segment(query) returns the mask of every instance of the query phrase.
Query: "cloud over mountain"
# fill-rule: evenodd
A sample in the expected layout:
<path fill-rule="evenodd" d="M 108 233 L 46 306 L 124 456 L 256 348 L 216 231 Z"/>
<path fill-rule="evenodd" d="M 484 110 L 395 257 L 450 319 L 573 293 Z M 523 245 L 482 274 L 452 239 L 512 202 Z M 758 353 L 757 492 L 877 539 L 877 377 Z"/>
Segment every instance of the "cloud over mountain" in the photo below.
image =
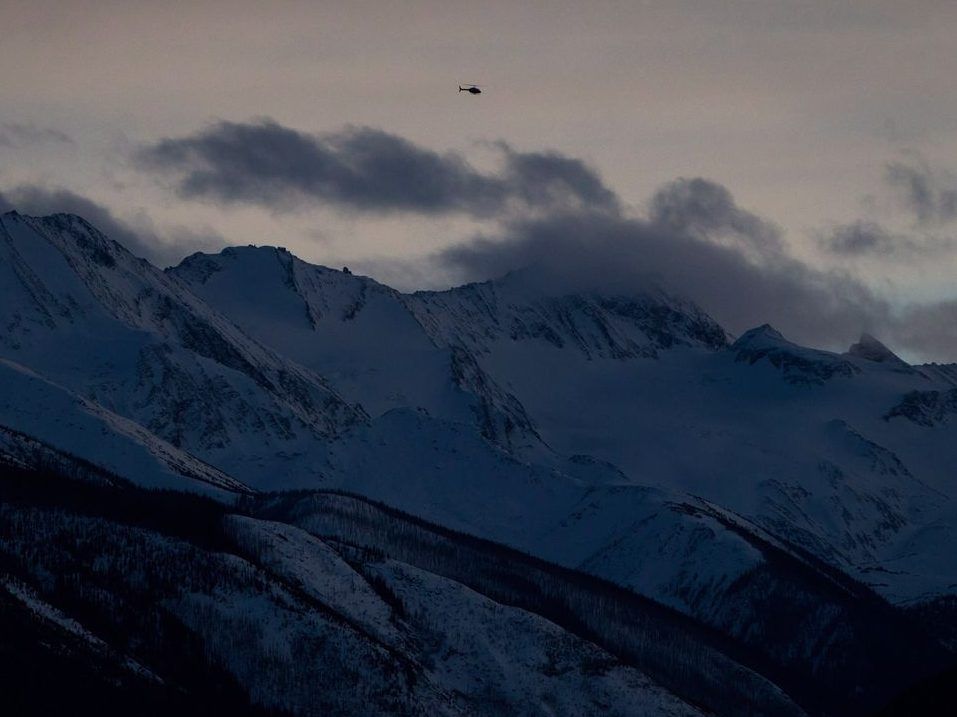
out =
<path fill-rule="evenodd" d="M 690 179 L 677 179 L 658 189 L 652 198 L 649 219 L 654 224 L 674 232 L 685 233 L 703 238 L 718 239 L 730 239 L 743 249 L 756 252 L 760 255 L 779 254 L 784 250 L 780 229 L 769 222 L 738 206 L 729 190 L 716 182 L 698 177 Z"/>
<path fill-rule="evenodd" d="M 185 254 L 202 249 L 207 249 L 224 245 L 226 241 L 211 231 L 197 233 L 190 229 L 179 227 L 160 235 L 147 217 L 141 216 L 135 225 L 118 218 L 107 206 L 65 188 L 26 184 L 18 186 L 0 193 L 0 213 L 15 210 L 25 214 L 39 216 L 60 213 L 69 213 L 83 217 L 110 238 L 118 242 L 135 255 L 146 258 L 160 266 L 164 266 L 179 262 Z"/>
<path fill-rule="evenodd" d="M 605 213 L 576 213 L 507 223 L 498 236 L 484 236 L 442 252 L 437 260 L 464 280 L 486 279 L 519 267 L 536 266 L 547 290 L 598 290 L 623 293 L 658 286 L 696 301 L 731 331 L 736 333 L 770 320 L 796 340 L 839 347 L 862 330 L 877 331 L 889 312 L 882 300 L 853 278 L 836 272 L 819 271 L 782 253 L 750 259 L 744 250 L 654 222 Z"/>

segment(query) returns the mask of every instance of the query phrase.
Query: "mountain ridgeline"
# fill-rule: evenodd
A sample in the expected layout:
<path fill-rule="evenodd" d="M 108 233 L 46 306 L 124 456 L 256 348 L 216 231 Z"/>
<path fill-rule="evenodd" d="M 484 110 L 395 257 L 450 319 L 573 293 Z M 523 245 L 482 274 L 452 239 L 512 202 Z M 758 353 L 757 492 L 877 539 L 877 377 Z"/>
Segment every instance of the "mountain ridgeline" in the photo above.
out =
<path fill-rule="evenodd" d="M 957 488 L 950 469 L 957 459 L 957 367 L 909 365 L 868 334 L 842 354 L 797 346 L 767 324 L 733 338 L 702 309 L 657 287 L 629 294 L 591 289 L 563 290 L 531 267 L 492 281 L 439 291 L 402 293 L 365 277 L 310 264 L 277 247 L 234 247 L 160 271 L 73 215 L 30 217 L 11 212 L 0 217 L 0 618 L 12 637 L 2 651 L 10 693 L 38 714 L 59 708 L 16 665 L 23 654 L 103 712 L 147 700 L 157 711 L 206 712 L 214 704 L 244 714 L 420 714 L 587 714 L 856 715 L 915 702 L 932 705 L 943 676 L 957 668 Z"/>

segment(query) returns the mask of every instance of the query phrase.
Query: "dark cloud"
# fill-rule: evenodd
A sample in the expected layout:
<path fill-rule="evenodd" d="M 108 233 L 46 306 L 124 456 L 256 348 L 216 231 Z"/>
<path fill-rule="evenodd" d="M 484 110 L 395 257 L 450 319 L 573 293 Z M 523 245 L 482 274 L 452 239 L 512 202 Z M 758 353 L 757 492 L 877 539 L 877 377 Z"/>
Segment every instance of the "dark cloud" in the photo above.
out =
<path fill-rule="evenodd" d="M 889 186 L 898 192 L 903 203 L 914 215 L 920 225 L 936 225 L 945 224 L 957 219 L 957 180 L 951 175 L 933 170 L 920 156 L 912 155 L 909 162 L 890 162 L 885 169 L 885 178 Z"/>
<path fill-rule="evenodd" d="M 595 171 L 579 159 L 571 158 L 556 152 L 518 152 L 502 141 L 498 145 L 504 154 L 506 162 L 503 176 L 499 180 L 505 187 L 506 193 L 517 197 L 530 207 L 587 207 L 593 210 L 597 209 L 617 211 L 620 207 L 616 194 L 607 187 Z"/>
<path fill-rule="evenodd" d="M 73 144 L 72 138 L 60 131 L 31 124 L 11 123 L 0 123 L 0 146 L 16 148 L 46 143 L 63 144 Z"/>
<path fill-rule="evenodd" d="M 134 255 L 148 259 L 159 267 L 176 263 L 188 254 L 198 250 L 224 246 L 226 241 L 214 233 L 197 233 L 183 229 L 175 229 L 161 237 L 151 227 L 149 221 L 144 219 L 134 226 L 117 218 L 108 208 L 88 198 L 62 188 L 51 188 L 34 185 L 22 185 L 0 193 L 0 211 L 15 210 L 27 215 L 40 216 L 58 213 L 68 213 L 80 216 L 112 239 L 120 243 Z"/>
<path fill-rule="evenodd" d="M 836 226 L 829 232 L 818 236 L 818 243 L 825 249 L 833 253 L 846 256 L 885 255 L 891 254 L 905 247 L 909 247 L 913 244 L 909 239 L 893 234 L 877 223 L 864 221 L 855 222 Z"/>
<path fill-rule="evenodd" d="M 859 220 L 848 224 L 838 225 L 827 232 L 819 233 L 817 239 L 820 246 L 835 255 L 847 258 L 878 258 L 896 262 L 905 259 L 909 261 L 924 259 L 938 259 L 943 253 L 952 251 L 954 247 L 954 238 L 936 233 L 902 233 L 892 232 L 880 224 L 872 221 Z"/>
<path fill-rule="evenodd" d="M 779 254 L 784 250 L 780 229 L 771 223 L 739 207 L 728 189 L 717 183 L 703 178 L 681 179 L 666 184 L 654 194 L 650 203 L 650 222 L 670 232 L 690 234 L 713 241 L 720 238 L 731 238 L 744 248 L 755 251 L 759 254 Z"/>
<path fill-rule="evenodd" d="M 518 205 L 527 210 L 574 206 L 616 207 L 616 196 L 603 185 L 597 174 L 580 161 L 552 153 L 522 153 L 500 143 L 504 163 L 498 174 L 480 173 L 459 154 L 434 152 L 395 135 L 364 126 L 321 135 L 303 133 L 268 120 L 251 123 L 221 122 L 191 136 L 164 139 L 137 152 L 137 162 L 142 168 L 163 171 L 175 177 L 177 191 L 181 197 L 225 203 L 253 203 L 275 209 L 290 209 L 313 205 L 328 205 L 355 211 L 381 212 L 402 211 L 426 214 L 461 213 L 484 218 Z"/>

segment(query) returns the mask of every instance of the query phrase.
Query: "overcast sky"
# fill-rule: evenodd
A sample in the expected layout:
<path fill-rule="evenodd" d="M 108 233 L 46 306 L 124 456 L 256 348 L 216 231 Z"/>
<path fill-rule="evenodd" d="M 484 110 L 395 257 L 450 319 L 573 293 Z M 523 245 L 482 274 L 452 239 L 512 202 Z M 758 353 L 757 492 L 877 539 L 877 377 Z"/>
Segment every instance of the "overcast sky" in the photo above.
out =
<path fill-rule="evenodd" d="M 747 327 L 760 300 L 769 320 L 802 340 L 830 346 L 849 343 L 861 329 L 880 333 L 910 355 L 957 360 L 957 313 L 951 312 L 957 256 L 957 2 L 674 0 L 664 2 L 109 2 L 0 0 L 0 205 L 27 211 L 74 211 L 87 214 L 136 251 L 166 265 L 193 251 L 246 243 L 283 245 L 310 261 L 354 267 L 403 288 L 444 286 L 547 256 L 564 256 L 572 268 L 582 253 L 597 277 L 610 265 L 625 265 L 690 294 L 737 332 Z M 733 302 L 734 282 L 714 279 L 711 269 L 751 282 Z M 456 92 L 459 82 L 483 84 L 479 97 Z"/>

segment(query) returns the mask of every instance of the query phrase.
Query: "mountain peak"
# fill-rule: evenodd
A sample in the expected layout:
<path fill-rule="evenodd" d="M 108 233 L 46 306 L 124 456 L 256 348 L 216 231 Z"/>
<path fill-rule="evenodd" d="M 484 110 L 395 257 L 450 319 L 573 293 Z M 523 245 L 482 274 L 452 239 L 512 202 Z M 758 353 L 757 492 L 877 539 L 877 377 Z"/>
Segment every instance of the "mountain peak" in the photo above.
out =
<path fill-rule="evenodd" d="M 874 362 L 894 365 L 907 366 L 907 364 L 876 338 L 863 332 L 858 342 L 850 346 L 846 355 L 855 357 Z"/>
<path fill-rule="evenodd" d="M 753 348 L 770 344 L 777 345 L 789 345 L 791 344 L 780 332 L 774 329 L 768 322 L 742 333 L 732 345 L 732 349 Z"/>
<path fill-rule="evenodd" d="M 293 255 L 284 247 L 269 245 L 261 245 L 249 244 L 244 246 L 232 246 L 226 247 L 220 251 L 220 256 L 250 256 L 274 254 Z"/>
<path fill-rule="evenodd" d="M 800 346 L 786 339 L 783 335 L 767 323 L 743 333 L 731 346 L 736 361 L 754 364 L 764 359 L 782 372 L 786 381 L 793 384 L 822 384 L 834 376 L 850 377 L 861 370 L 842 357 L 831 352 Z"/>

